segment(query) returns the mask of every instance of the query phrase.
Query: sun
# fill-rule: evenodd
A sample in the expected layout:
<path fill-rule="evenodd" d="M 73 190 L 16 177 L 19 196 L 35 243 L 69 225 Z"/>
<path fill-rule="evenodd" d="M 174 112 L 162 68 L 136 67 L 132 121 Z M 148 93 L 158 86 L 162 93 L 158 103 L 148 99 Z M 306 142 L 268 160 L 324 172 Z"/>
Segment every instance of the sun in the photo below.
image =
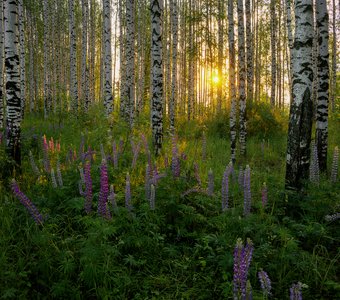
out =
<path fill-rule="evenodd" d="M 215 74 L 212 78 L 212 80 L 214 84 L 218 84 L 220 80 L 218 76 L 216 75 Z"/>

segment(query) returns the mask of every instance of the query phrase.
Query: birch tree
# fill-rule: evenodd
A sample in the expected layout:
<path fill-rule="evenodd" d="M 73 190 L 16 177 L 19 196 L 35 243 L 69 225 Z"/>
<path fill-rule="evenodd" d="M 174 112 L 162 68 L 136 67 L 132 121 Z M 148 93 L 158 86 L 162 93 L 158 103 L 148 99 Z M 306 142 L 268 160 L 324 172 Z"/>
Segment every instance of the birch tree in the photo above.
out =
<path fill-rule="evenodd" d="M 335 112 L 335 101 L 336 95 L 337 75 L 337 48 L 337 44 L 336 23 L 336 9 L 335 0 L 332 0 L 333 12 L 333 18 L 332 22 L 333 28 L 333 33 L 332 54 L 332 67 L 331 88 L 331 98 L 330 100 L 332 112 Z M 339 10 L 340 8 L 340 2 L 339 4 Z"/>
<path fill-rule="evenodd" d="M 134 0 L 126 0 L 126 24 L 127 28 L 126 37 L 126 89 L 126 95 L 127 96 L 126 101 L 125 119 L 132 127 L 134 111 L 135 103 L 135 51 L 134 47 L 135 37 L 135 16 L 134 18 L 135 11 L 134 7 L 135 5 Z"/>
<path fill-rule="evenodd" d="M 287 189 L 300 189 L 302 186 L 302 181 L 308 178 L 310 161 L 310 148 L 313 110 L 311 97 L 313 77 L 312 62 L 313 26 L 313 5 L 312 0 L 295 0 L 295 31 L 293 51 L 292 90 L 292 103 L 290 108 L 290 112 L 287 147 L 286 168 L 286 175 L 285 180 Z"/>
<path fill-rule="evenodd" d="M 246 155 L 246 97 L 245 82 L 246 78 L 245 63 L 245 47 L 244 24 L 244 9 L 243 0 L 238 0 L 237 10 L 238 18 L 238 55 L 239 57 L 238 61 L 239 85 L 238 89 L 239 93 L 240 117 L 239 121 L 240 125 L 239 139 L 240 141 L 240 151 L 241 155 Z"/>
<path fill-rule="evenodd" d="M 172 39 L 172 70 L 171 89 L 171 93 L 169 106 L 170 110 L 170 130 L 173 134 L 175 130 L 175 111 L 177 91 L 177 59 L 178 37 L 178 11 L 177 0 L 170 0 L 171 25 Z"/>
<path fill-rule="evenodd" d="M 18 7 L 19 29 L 20 61 L 20 90 L 21 100 L 22 118 L 24 114 L 25 104 L 25 81 L 26 83 L 25 76 L 25 38 L 24 17 L 24 11 L 23 0 L 18 0 Z"/>
<path fill-rule="evenodd" d="M 247 49 L 246 53 L 247 57 L 247 98 L 248 102 L 251 102 L 253 98 L 253 36 L 251 22 L 252 18 L 251 17 L 251 4 L 250 0 L 246 0 L 246 31 L 246 45 Z"/>
<path fill-rule="evenodd" d="M 271 106 L 275 106 L 276 102 L 276 77 L 277 73 L 276 56 L 276 46 L 277 42 L 276 37 L 276 14 L 275 7 L 276 5 L 275 0 L 270 0 L 270 23 L 271 43 L 271 96 L 270 100 Z"/>
<path fill-rule="evenodd" d="M 318 75 L 317 82 L 317 96 L 316 119 L 316 132 L 315 136 L 318 153 L 318 158 L 320 170 L 325 172 L 327 169 L 327 155 L 328 133 L 328 113 L 329 91 L 329 30 L 329 18 L 326 0 L 318 0 L 316 3 L 316 26 L 318 33 L 318 47 L 317 66 L 318 70 L 317 75 Z"/>
<path fill-rule="evenodd" d="M 70 45 L 70 86 L 71 104 L 71 108 L 74 113 L 78 110 L 78 90 L 76 60 L 76 38 L 75 27 L 74 6 L 74 0 L 69 0 L 69 17 Z"/>
<path fill-rule="evenodd" d="M 111 0 L 103 0 L 103 13 L 104 43 L 104 71 L 105 75 L 104 86 L 104 102 L 105 112 L 108 117 L 113 111 L 113 107 L 112 84 L 112 58 L 111 51 L 112 53 L 111 46 Z"/>
<path fill-rule="evenodd" d="M 219 81 L 217 84 L 217 109 L 218 113 L 221 113 L 222 105 L 222 85 L 223 79 L 222 81 L 223 73 L 222 75 L 223 65 L 223 49 L 224 39 L 223 28 L 224 4 L 224 0 L 219 0 L 218 3 L 218 19 L 217 17 L 218 31 L 218 75 Z"/>
<path fill-rule="evenodd" d="M 236 137 L 237 133 L 236 124 L 236 89 L 235 66 L 235 51 L 234 28 L 234 0 L 228 0 L 228 30 L 229 52 L 229 97 L 231 105 L 230 114 L 230 129 L 231 151 L 231 159 L 234 164 L 236 160 Z"/>
<path fill-rule="evenodd" d="M 159 155 L 162 147 L 163 139 L 163 83 L 162 60 L 162 13 L 163 9 L 162 0 L 151 0 L 151 29 L 152 35 L 151 58 L 152 75 L 151 98 L 151 113 L 152 129 L 153 143 L 155 155 Z"/>
<path fill-rule="evenodd" d="M 87 57 L 88 49 L 88 45 L 87 47 L 88 41 L 88 0 L 82 0 L 82 51 L 81 76 L 82 98 L 84 105 L 84 110 L 87 111 L 89 107 L 89 96 L 88 75 Z"/>
<path fill-rule="evenodd" d="M 1 1 L 0 8 L 0 130 L 2 130 L 4 126 L 4 99 L 3 95 L 4 87 L 3 83 L 4 81 L 3 71 L 4 63 L 4 28 L 3 23 L 4 19 L 3 10 L 3 4 Z"/>
<path fill-rule="evenodd" d="M 20 136 L 21 130 L 21 122 L 22 118 L 21 109 L 20 71 L 19 52 L 18 46 L 19 44 L 18 15 L 18 1 L 10 0 L 5 0 L 4 5 L 5 51 L 5 62 L 6 84 L 6 99 L 7 103 L 6 118 L 6 127 L 7 132 L 6 141 L 6 150 L 9 156 L 19 165 L 21 164 L 21 140 Z"/>

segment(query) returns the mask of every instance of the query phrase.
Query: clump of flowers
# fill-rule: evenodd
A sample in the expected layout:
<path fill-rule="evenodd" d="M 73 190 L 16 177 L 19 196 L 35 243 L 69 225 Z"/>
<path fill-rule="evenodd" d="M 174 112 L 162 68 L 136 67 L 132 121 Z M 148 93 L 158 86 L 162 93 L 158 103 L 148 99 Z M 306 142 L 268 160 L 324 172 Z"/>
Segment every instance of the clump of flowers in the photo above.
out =
<path fill-rule="evenodd" d="M 258 276 L 264 296 L 267 296 L 271 294 L 271 281 L 268 275 L 265 271 L 262 270 L 258 272 Z"/>
<path fill-rule="evenodd" d="M 253 249 L 253 244 L 251 240 L 247 238 L 247 243 L 244 247 L 242 240 L 238 239 L 236 243 L 236 246 L 234 250 L 234 268 L 233 283 L 233 287 L 234 299 L 246 299 L 247 295 L 249 295 L 249 290 L 247 287 L 247 278 L 250 264 L 252 259 Z"/>
<path fill-rule="evenodd" d="M 292 285 L 290 289 L 290 300 L 302 300 L 302 293 L 301 289 L 302 287 L 302 283 L 300 282 L 297 283 Z"/>
<path fill-rule="evenodd" d="M 31 201 L 20 189 L 16 181 L 13 179 L 11 184 L 11 188 L 13 193 L 18 200 L 23 204 L 30 214 L 34 220 L 36 224 L 41 225 L 43 224 L 43 217 L 40 213 L 36 207 Z"/>
<path fill-rule="evenodd" d="M 338 169 L 339 151 L 337 145 L 334 150 L 333 157 L 331 172 L 331 182 L 333 183 L 337 183 Z"/>
<path fill-rule="evenodd" d="M 104 218 L 110 219 L 111 217 L 110 212 L 108 209 L 107 201 L 108 199 L 109 192 L 108 177 L 108 173 L 106 160 L 103 159 L 102 162 L 100 170 L 100 190 L 98 204 L 98 214 Z"/>
<path fill-rule="evenodd" d="M 250 214 L 251 206 L 251 171 L 249 165 L 247 165 L 247 166 L 244 173 L 244 215 L 246 216 Z"/>

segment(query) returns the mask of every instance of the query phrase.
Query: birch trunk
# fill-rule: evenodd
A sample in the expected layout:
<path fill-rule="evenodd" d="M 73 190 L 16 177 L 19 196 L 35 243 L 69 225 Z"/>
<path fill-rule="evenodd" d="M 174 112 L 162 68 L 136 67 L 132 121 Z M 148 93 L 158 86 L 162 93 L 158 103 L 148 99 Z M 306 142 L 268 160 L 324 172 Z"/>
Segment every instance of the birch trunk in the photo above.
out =
<path fill-rule="evenodd" d="M 332 112 L 335 112 L 336 89 L 337 81 L 337 44 L 336 23 L 336 9 L 335 0 L 332 1 L 333 7 L 333 34 L 332 55 L 332 67 L 331 88 L 331 97 L 330 101 L 332 110 Z M 340 2 L 339 4 L 339 10 L 340 8 Z"/>
<path fill-rule="evenodd" d="M 249 104 L 253 101 L 253 36 L 251 24 L 252 17 L 251 14 L 251 5 L 250 0 L 246 0 L 246 35 L 247 57 L 247 98 Z"/>
<path fill-rule="evenodd" d="M 313 77 L 312 62 L 313 28 L 313 7 L 312 0 L 295 0 L 295 33 L 293 51 L 292 93 L 293 99 L 290 110 L 290 115 L 287 146 L 286 169 L 286 189 L 300 189 L 302 186 L 302 182 L 308 178 L 310 161 L 310 149 L 312 122 L 312 101 L 311 97 Z"/>
<path fill-rule="evenodd" d="M 0 131 L 3 129 L 4 125 L 4 96 L 3 98 L 4 92 L 4 75 L 4 25 L 3 4 L 1 1 L 0 8 Z"/>
<path fill-rule="evenodd" d="M 44 0 L 43 5 L 43 12 L 44 32 L 43 49 L 44 55 L 44 114 L 45 118 L 47 117 L 50 111 L 51 103 L 50 85 L 49 70 L 49 42 L 48 44 L 49 35 L 48 28 L 49 30 L 48 17 L 49 17 L 48 0 Z"/>
<path fill-rule="evenodd" d="M 326 173 L 327 169 L 327 155 L 328 133 L 328 113 L 329 91 L 329 30 L 329 18 L 326 0 L 318 0 L 316 3 L 316 26 L 318 30 L 318 50 L 317 65 L 318 69 L 317 88 L 316 126 L 316 132 L 315 136 L 318 153 L 318 158 L 320 170 Z"/>
<path fill-rule="evenodd" d="M 235 66 L 235 51 L 234 28 L 234 0 L 228 0 L 228 30 L 229 52 L 229 97 L 231 105 L 230 114 L 230 129 L 231 151 L 231 158 L 234 165 L 236 158 L 236 138 L 237 134 L 236 121 L 236 89 Z"/>
<path fill-rule="evenodd" d="M 126 0 L 126 24 L 127 28 L 126 35 L 126 89 L 127 87 L 126 93 L 127 99 L 125 117 L 126 121 L 132 126 L 134 118 L 135 96 L 135 51 L 134 47 L 135 37 L 135 19 L 134 15 L 135 11 L 134 6 L 134 0 Z"/>
<path fill-rule="evenodd" d="M 152 130 L 154 151 L 156 156 L 159 155 L 162 147 L 163 139 L 163 84 L 162 61 L 162 11 L 163 9 L 162 0 L 151 0 L 151 26 L 152 38 L 151 55 L 152 77 L 152 89 L 151 93 L 152 97 L 151 117 L 152 121 Z"/>
<path fill-rule="evenodd" d="M 19 43 L 18 16 L 18 1 L 8 0 L 4 0 L 4 21 L 5 61 L 6 83 L 6 100 L 7 104 L 6 117 L 6 128 L 7 132 L 6 139 L 6 150 L 9 156 L 19 165 L 21 164 L 21 140 L 20 136 L 21 130 L 21 123 L 22 117 L 20 81 L 20 72 L 19 51 L 18 47 Z"/>
<path fill-rule="evenodd" d="M 218 113 L 221 113 L 222 109 L 222 86 L 223 78 L 222 80 L 223 74 L 223 47 L 224 41 L 223 26 L 224 4 L 224 0 L 219 0 L 218 5 L 218 17 L 217 21 L 218 25 L 218 72 L 217 93 L 217 109 Z"/>
<path fill-rule="evenodd" d="M 25 103 L 25 81 L 26 83 L 25 76 L 25 38 L 24 17 L 24 13 L 23 0 L 18 0 L 18 7 L 19 27 L 19 32 L 20 52 L 20 89 L 21 99 L 22 119 L 24 115 Z"/>
<path fill-rule="evenodd" d="M 120 116 L 125 119 L 126 109 L 126 101 L 127 103 L 126 97 L 127 99 L 126 90 L 127 90 L 126 85 L 126 64 L 124 46 L 124 19 L 123 14 L 123 0 L 119 0 L 119 12 L 120 34 L 119 38 L 120 50 Z"/>
<path fill-rule="evenodd" d="M 81 81 L 82 91 L 82 99 L 84 106 L 85 113 L 88 110 L 89 106 L 89 102 L 88 83 L 87 81 L 88 77 L 87 73 L 88 73 L 87 61 L 88 43 L 88 25 L 87 27 L 88 21 L 88 0 L 82 0 L 82 58 L 81 71 L 81 75 L 82 83 Z"/>
<path fill-rule="evenodd" d="M 238 53 L 239 57 L 238 61 L 239 83 L 239 94 L 240 116 L 240 131 L 239 135 L 240 147 L 240 151 L 241 155 L 246 155 L 246 90 L 245 83 L 246 79 L 245 62 L 245 47 L 244 24 L 244 9 L 243 0 L 238 0 L 237 10 L 238 16 Z"/>
<path fill-rule="evenodd" d="M 270 22 L 271 42 L 271 94 L 270 103 L 273 108 L 276 104 L 276 75 L 277 71 L 276 60 L 276 42 L 277 44 L 276 37 L 276 19 L 275 4 L 276 6 L 275 0 L 271 0 L 270 3 Z"/>
<path fill-rule="evenodd" d="M 75 27 L 74 6 L 74 0 L 69 0 L 69 16 L 70 22 L 69 26 L 70 36 L 70 86 L 71 104 L 71 108 L 73 112 L 77 112 L 78 108 L 78 88 L 77 79 L 76 58 L 76 38 Z"/>

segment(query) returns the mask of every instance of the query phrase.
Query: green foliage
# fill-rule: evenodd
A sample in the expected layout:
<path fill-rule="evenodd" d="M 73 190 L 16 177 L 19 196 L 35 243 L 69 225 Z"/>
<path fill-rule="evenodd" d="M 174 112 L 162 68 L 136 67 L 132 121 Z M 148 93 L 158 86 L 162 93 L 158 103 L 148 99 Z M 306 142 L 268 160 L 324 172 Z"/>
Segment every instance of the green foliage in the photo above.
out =
<path fill-rule="evenodd" d="M 188 122 L 180 120 L 178 127 L 180 153 L 186 153 L 188 160 L 181 160 L 181 177 L 176 179 L 171 176 L 171 170 L 164 167 L 164 156 L 156 159 L 160 173 L 168 174 L 156 186 L 156 210 L 151 212 L 144 190 L 144 170 L 147 159 L 146 153 L 142 149 L 136 168 L 131 168 L 132 159 L 130 137 L 138 140 L 141 133 L 149 134 L 148 117 L 142 116 L 132 132 L 115 117 L 109 125 L 98 108 L 93 108 L 88 117 L 76 119 L 54 118 L 44 121 L 36 117 L 25 121 L 23 127 L 23 173 L 17 180 L 21 188 L 46 217 L 45 225 L 38 227 L 9 190 L 8 183 L 1 178 L 0 193 L 0 269 L 0 296 L 5 299 L 45 298 L 62 299 L 232 299 L 233 250 L 237 238 L 251 238 L 255 248 L 249 278 L 254 290 L 254 299 L 263 299 L 256 273 L 262 268 L 267 271 L 273 286 L 273 299 L 288 299 L 288 290 L 293 282 L 301 281 L 308 286 L 303 292 L 304 299 L 339 299 L 338 269 L 339 221 L 327 222 L 324 216 L 338 211 L 340 187 L 332 185 L 323 177 L 318 187 L 311 185 L 300 195 L 286 195 L 283 191 L 283 180 L 285 149 L 285 120 L 267 106 L 256 105 L 249 110 L 249 126 L 252 131 L 248 143 L 248 155 L 246 159 L 237 158 L 236 173 L 240 166 L 250 165 L 252 172 L 252 209 L 249 217 L 243 218 L 243 193 L 235 179 L 230 181 L 229 210 L 221 213 L 221 180 L 223 172 L 230 159 L 228 139 L 228 115 L 221 116 L 204 125 L 197 121 Z M 117 171 L 109 163 L 109 182 L 114 184 L 118 209 L 112 210 L 113 218 L 109 221 L 98 217 L 96 212 L 99 189 L 100 144 L 103 144 L 106 153 L 111 154 L 111 141 L 124 140 L 124 148 Z M 92 169 L 94 198 L 93 213 L 85 215 L 84 200 L 79 194 L 78 189 L 80 159 L 69 163 L 65 158 L 69 149 L 79 149 L 82 133 L 86 144 L 98 151 Z M 64 187 L 53 189 L 49 175 L 43 172 L 43 156 L 40 143 L 42 134 L 61 141 L 61 160 Z M 124 207 L 125 176 L 128 171 L 131 177 L 132 203 L 135 209 L 130 214 Z M 198 162 L 202 184 L 201 191 L 183 196 L 184 192 L 197 185 L 193 169 L 193 162 Z M 215 195 L 209 198 L 204 191 L 207 186 L 207 174 L 211 167 L 215 173 Z M 28 157 L 30 149 L 42 174 L 38 179 L 31 169 Z M 268 204 L 265 209 L 261 204 L 261 188 L 264 181 L 268 187 Z M 207 159 L 202 162 L 202 129 L 207 133 Z M 164 154 L 171 158 L 171 138 L 166 134 Z M 0 152 L 0 166 L 2 166 L 5 156 L 2 146 Z M 54 167 L 57 154 L 53 153 L 51 162 Z M 337 139 L 330 139 L 331 149 Z M 336 128 L 331 123 L 332 137 Z"/>

